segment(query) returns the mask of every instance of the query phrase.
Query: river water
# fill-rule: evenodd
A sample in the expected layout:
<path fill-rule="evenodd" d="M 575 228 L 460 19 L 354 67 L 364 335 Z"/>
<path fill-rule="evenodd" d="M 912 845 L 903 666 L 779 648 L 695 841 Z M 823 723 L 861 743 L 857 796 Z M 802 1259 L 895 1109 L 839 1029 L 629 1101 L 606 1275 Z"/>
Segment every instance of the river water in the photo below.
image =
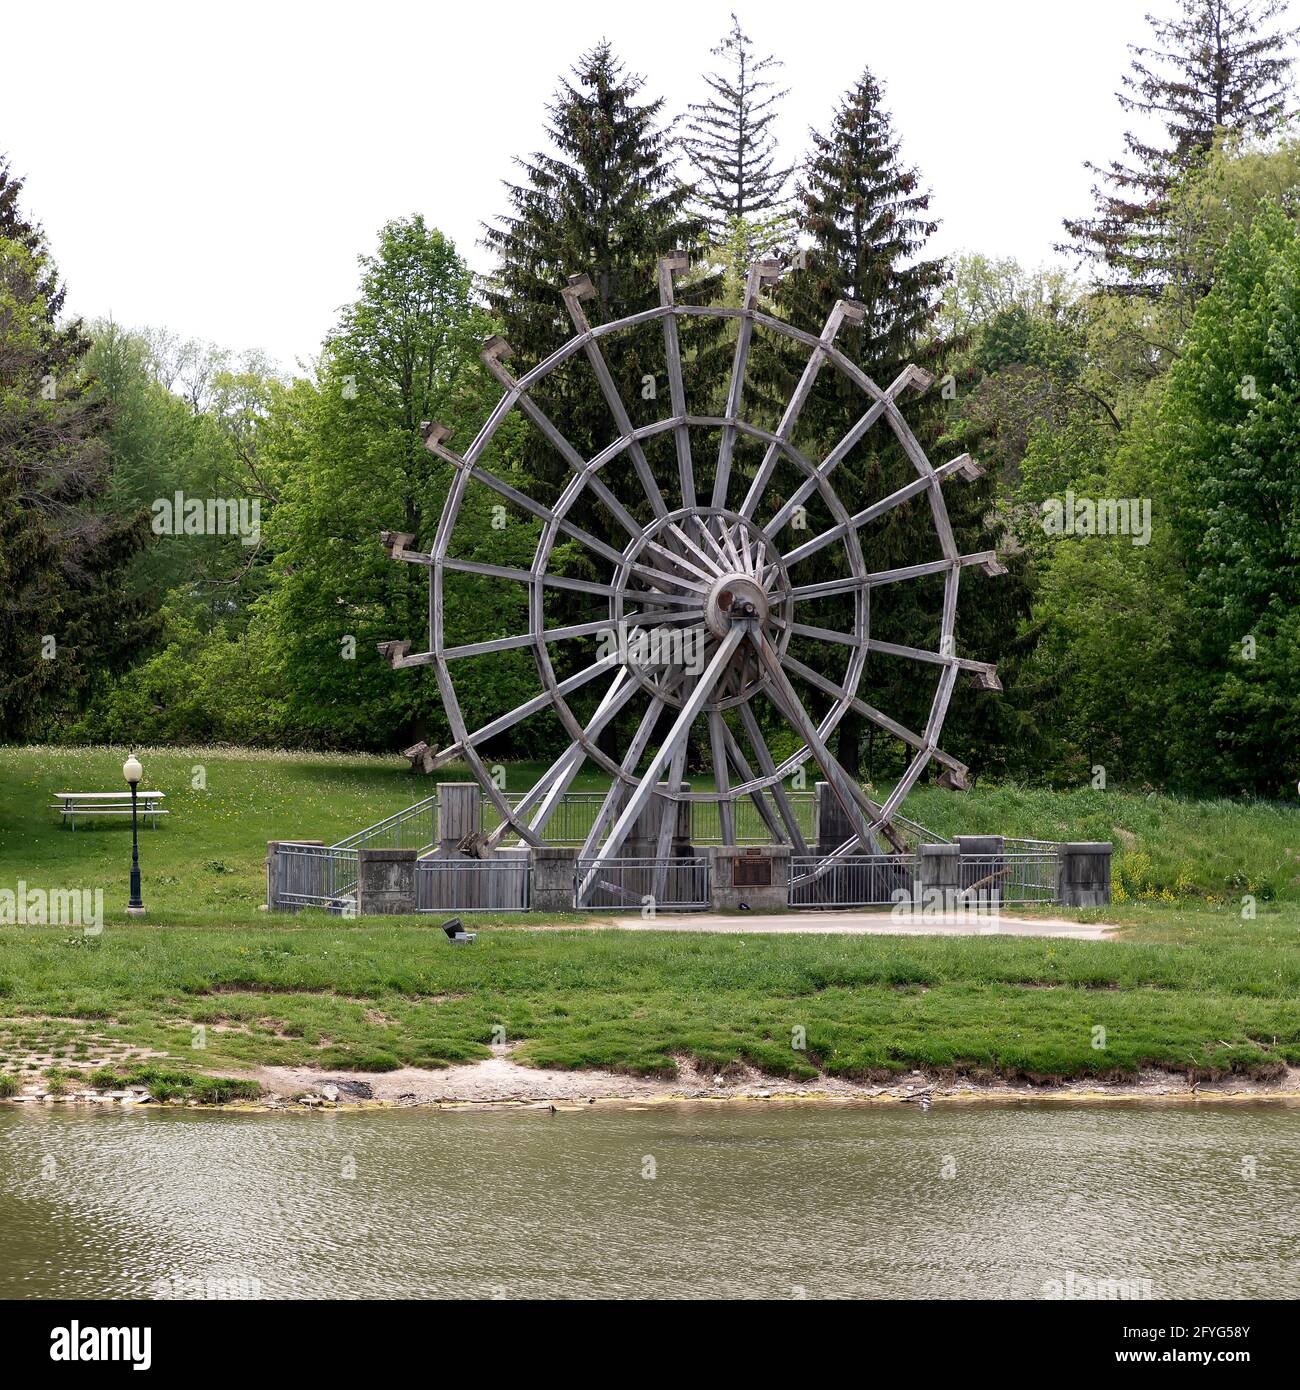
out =
<path fill-rule="evenodd" d="M 1133 1103 L 895 1106 L 768 1103 L 485 1113 L 416 1111 L 247 1114 L 0 1106 L 0 1297 L 761 1297 L 1020 1298 L 1108 1296 L 1300 1297 L 1300 1104 Z"/>

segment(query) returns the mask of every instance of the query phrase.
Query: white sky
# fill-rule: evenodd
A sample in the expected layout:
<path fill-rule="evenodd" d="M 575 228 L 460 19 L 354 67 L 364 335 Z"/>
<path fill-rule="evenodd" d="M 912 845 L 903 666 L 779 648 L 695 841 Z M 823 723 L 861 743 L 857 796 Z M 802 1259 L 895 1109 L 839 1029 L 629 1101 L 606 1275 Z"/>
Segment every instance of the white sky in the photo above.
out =
<path fill-rule="evenodd" d="M 539 148 L 544 104 L 576 55 L 603 36 L 673 112 L 703 95 L 700 77 L 734 7 L 759 50 L 785 59 L 782 146 L 791 159 L 801 153 L 809 124 L 824 129 L 840 94 L 867 64 L 883 82 L 906 159 L 920 167 L 943 225 L 934 249 L 1013 254 L 1030 265 L 1052 259 L 1062 217 L 1090 206 L 1085 158 L 1105 162 L 1120 152 L 1124 118 L 1113 95 L 1128 59 L 1125 43 L 1148 37 L 1143 11 L 1170 12 L 1174 0 L 927 0 L 926 4 L 879 0 L 659 0 L 647 4 L 494 0 L 490 3 L 288 3 L 284 0 L 193 5 L 61 0 L 55 9 L 0 0 L 0 33 L 15 52 L 0 90 L 0 145 L 26 180 L 25 205 L 46 226 L 75 311 L 269 352 L 287 366 L 311 354 L 356 286 L 356 260 L 386 219 L 419 211 L 450 235 L 476 268 L 488 268 L 477 228 L 504 208 L 500 180 L 511 174 L 511 157 Z"/>

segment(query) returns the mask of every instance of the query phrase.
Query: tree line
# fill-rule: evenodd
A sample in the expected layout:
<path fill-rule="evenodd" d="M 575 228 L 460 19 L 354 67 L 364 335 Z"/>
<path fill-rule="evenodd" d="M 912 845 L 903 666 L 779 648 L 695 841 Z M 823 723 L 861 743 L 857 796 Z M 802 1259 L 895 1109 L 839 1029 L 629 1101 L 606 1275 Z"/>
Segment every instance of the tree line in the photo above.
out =
<path fill-rule="evenodd" d="M 926 250 L 937 227 L 922 174 L 908 162 L 879 77 L 865 67 L 795 163 L 779 159 L 780 66 L 733 21 L 701 79 L 701 99 L 675 118 L 605 42 L 580 55 L 546 108 L 539 151 L 522 156 L 482 237 L 494 266 L 478 278 L 450 240 L 418 214 L 388 221 L 359 263 L 359 288 L 307 371 L 287 377 L 267 360 L 116 323 L 69 321 L 53 255 L 9 159 L 0 161 L 0 737 L 391 748 L 446 739 L 441 700 L 429 669 L 391 671 L 377 643 L 421 634 L 427 621 L 426 571 L 387 559 L 381 529 L 432 539 L 453 470 L 421 443 L 421 422 L 439 420 L 463 448 L 502 394 L 478 349 L 494 333 L 510 343 L 514 375 L 547 358 L 572 331 L 560 292 L 574 273 L 589 276 L 588 319 L 603 323 L 656 306 L 658 259 L 685 250 L 692 268 L 676 289 L 679 302 L 740 306 L 752 263 L 772 262 L 760 306 L 815 336 L 840 299 L 862 306 L 836 344 L 883 387 L 914 362 L 934 379 L 903 410 L 934 463 L 969 451 L 986 471 L 945 493 L 960 548 L 1000 552 L 1008 574 L 963 582 L 957 624 L 960 654 L 997 662 L 1004 690 L 964 691 L 952 706 L 944 746 L 980 775 L 1074 784 L 1100 776 L 1131 784 L 1276 795 L 1296 783 L 1300 711 L 1300 141 L 1290 134 L 1289 45 L 1281 0 L 1187 0 L 1134 51 L 1119 99 L 1140 121 L 1119 159 L 1097 165 L 1093 210 L 1063 219 L 1062 268 L 1033 269 L 980 253 L 945 261 Z M 536 401 L 581 456 L 592 457 L 613 435 L 608 402 L 577 359 L 548 376 Z M 537 521 L 470 490 L 459 536 L 462 559 L 529 567 Z M 512 416 L 484 461 L 518 490 L 550 504 L 571 467 L 538 430 Z M 471 642 L 525 630 L 525 591 L 466 574 L 447 615 L 447 641 Z M 456 670 L 470 728 L 536 693 L 531 655 L 509 650 Z M 736 321 L 694 317 L 681 321 L 686 396 L 722 414 Z M 938 642 L 942 584 L 898 587 L 872 604 L 872 635 L 922 648 Z M 747 418 L 774 429 L 807 350 L 758 336 L 748 372 Z M 914 476 L 898 445 L 873 430 L 843 460 L 835 484 L 856 507 Z M 862 533 L 876 571 L 933 555 L 933 523 L 924 497 Z M 662 416 L 664 403 L 644 394 L 663 367 L 656 326 L 621 343 L 609 363 L 636 425 Z M 838 374 L 822 373 L 799 422 L 798 447 L 820 458 L 843 436 L 856 402 Z M 855 715 L 839 728 L 837 756 L 867 779 L 895 776 L 908 750 Z M 923 727 L 930 694 L 903 664 L 872 658 L 867 698 L 909 727 Z M 518 726 L 489 749 L 493 757 L 542 756 L 568 741 L 539 719 Z M 668 493 L 676 484 L 671 438 L 646 441 L 646 462 Z M 608 578 L 580 544 L 561 544 L 556 560 L 572 578 Z M 588 495 L 572 515 L 599 535 L 609 519 Z M 556 623 L 577 610 L 572 590 L 552 596 Z M 827 627 L 848 612 L 845 596 L 822 599 Z M 757 460 L 738 444 L 733 468 L 751 477 Z"/>

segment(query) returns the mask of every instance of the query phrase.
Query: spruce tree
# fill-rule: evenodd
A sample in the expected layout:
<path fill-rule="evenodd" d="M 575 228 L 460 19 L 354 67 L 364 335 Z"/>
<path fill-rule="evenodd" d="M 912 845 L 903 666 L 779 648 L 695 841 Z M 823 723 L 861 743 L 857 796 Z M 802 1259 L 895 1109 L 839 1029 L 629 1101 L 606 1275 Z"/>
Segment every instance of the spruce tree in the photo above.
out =
<path fill-rule="evenodd" d="M 908 362 L 937 367 L 950 348 L 930 335 L 947 275 L 943 261 L 922 255 L 938 224 L 930 215 L 931 194 L 921 189 L 918 171 L 902 162 L 901 147 L 875 77 L 866 69 L 843 97 L 827 134 L 812 131 L 812 147 L 800 176 L 796 197 L 801 235 L 809 244 L 799 256 L 800 270 L 784 282 L 778 299 L 798 326 L 818 332 L 837 300 L 850 298 L 866 310 L 862 322 L 842 327 L 838 341 L 853 359 L 887 383 Z"/>
<path fill-rule="evenodd" d="M 680 249 L 701 249 L 705 223 L 690 210 L 691 189 L 677 178 L 670 134 L 661 122 L 663 99 L 641 100 L 643 78 L 628 75 L 606 41 L 580 57 L 547 108 L 550 149 L 518 162 L 525 178 L 506 185 L 510 211 L 485 230 L 485 245 L 498 254 L 498 265 L 486 288 L 488 302 L 515 356 L 507 365 L 516 376 L 551 354 L 574 331 L 560 294 L 572 276 L 587 274 L 596 294 L 582 306 L 591 323 L 608 322 L 658 305 L 658 259 Z M 610 409 L 585 361 L 581 358 L 552 374 L 533 395 L 577 451 L 589 458 L 615 434 Z M 661 328 L 625 336 L 607 353 L 621 396 L 637 421 L 663 413 L 658 405 L 643 405 L 646 377 L 654 382 L 652 401 L 667 396 Z M 719 355 L 704 351 L 719 335 L 715 323 L 688 319 L 680 328 L 689 395 L 708 396 L 720 367 Z M 558 490 L 572 473 L 568 464 L 536 430 L 524 442 L 522 470 L 534 480 Z M 677 301 L 707 302 L 716 293 L 716 278 L 677 286 Z M 665 488 L 676 474 L 665 458 Z"/>
<path fill-rule="evenodd" d="M 1085 166 L 1101 181 L 1093 188 L 1094 214 L 1090 217 L 1064 221 L 1074 246 L 1063 246 L 1108 271 L 1118 292 L 1153 296 L 1178 275 L 1176 248 L 1168 231 L 1169 199 L 1179 181 L 1201 165 L 1221 132 L 1262 137 L 1277 130 L 1290 113 L 1288 45 L 1300 30 L 1276 28 L 1275 22 L 1286 9 L 1286 0 L 1180 0 L 1180 14 L 1165 21 L 1148 14 L 1155 38 L 1154 45 L 1130 45 L 1133 58 L 1118 98 L 1124 111 L 1158 119 L 1164 125 L 1165 139 L 1155 144 L 1134 132 L 1125 133 L 1126 156 L 1103 167 L 1090 163 Z"/>
<path fill-rule="evenodd" d="M 23 181 L 12 174 L 8 161 L 0 157 L 0 358 L 4 389 L 0 396 L 0 668 L 0 735 L 37 732 L 52 711 L 74 709 L 95 672 L 121 670 L 160 628 L 146 601 L 124 593 L 125 573 L 149 538 L 148 514 L 116 518 L 104 506 L 109 483 L 108 434 L 112 412 L 87 378 L 81 362 L 89 346 L 79 320 L 60 322 L 65 295 L 42 230 L 19 207 Z"/>
<path fill-rule="evenodd" d="M 711 95 L 703 102 L 690 105 L 685 146 L 698 174 L 697 198 L 709 222 L 712 242 L 723 258 L 733 281 L 741 281 L 750 262 L 771 253 L 789 232 L 787 187 L 793 169 L 778 163 L 773 125 L 780 101 L 787 93 L 763 75 L 782 65 L 773 55 L 755 57 L 752 43 L 733 12 L 731 29 L 711 53 L 724 61 L 724 71 L 704 74 Z"/>
<path fill-rule="evenodd" d="M 588 275 L 595 294 L 581 302 L 584 315 L 594 326 L 659 306 L 658 262 L 678 250 L 698 265 L 706 247 L 706 221 L 692 210 L 693 190 L 678 177 L 674 140 L 663 120 L 663 100 L 645 98 L 643 78 L 628 74 L 606 41 L 581 56 L 547 108 L 549 149 L 518 162 L 524 177 L 506 185 L 510 210 L 484 236 L 499 261 L 486 289 L 487 300 L 514 355 L 504 365 L 516 378 L 556 350 L 575 330 L 560 294 L 572 276 Z M 588 359 L 579 352 L 529 393 L 580 456 L 590 459 L 620 433 Z M 655 320 L 600 342 L 616 389 L 634 427 L 649 424 L 671 413 L 663 324 Z M 730 361 L 725 320 L 683 316 L 678 327 L 687 408 L 703 414 L 714 406 Z M 553 505 L 574 469 L 533 424 L 527 424 L 498 466 L 517 466 L 516 485 L 546 505 Z M 669 508 L 681 507 L 679 472 L 672 431 L 644 441 L 644 457 Z M 587 488 L 567 514 L 572 521 L 622 550 L 631 538 L 618 518 Z M 603 480 L 638 524 L 653 516 L 628 451 L 603 470 Z M 585 579 L 609 579 L 609 564 L 575 541 L 557 548 L 552 567 Z M 548 623 L 559 625 L 594 617 L 587 595 L 561 590 L 547 596 Z M 712 303 L 718 296 L 720 277 L 706 270 L 677 278 L 675 302 Z M 707 497 L 715 445 L 707 449 L 693 436 L 697 496 Z M 551 653 L 565 671 L 592 659 L 578 642 Z M 575 697 L 575 708 L 598 697 L 584 690 Z M 511 525 L 535 526 L 530 517 L 517 516 Z M 535 739 L 554 737 L 554 720 Z M 616 747 L 621 733 L 611 728 L 606 737 Z M 517 736 L 535 737 L 527 726 Z"/>
<path fill-rule="evenodd" d="M 905 162 L 876 78 L 866 69 L 840 102 L 829 131 L 816 133 L 797 193 L 801 236 L 808 243 L 776 293 L 778 308 L 796 327 L 819 334 L 838 300 L 855 300 L 863 316 L 840 327 L 836 344 L 883 389 L 913 363 L 939 379 L 960 343 L 938 337 L 934 327 L 947 274 L 943 261 L 924 254 L 936 225 L 917 171 Z M 1009 577 L 986 581 L 967 575 L 958 622 L 960 650 L 995 662 L 1013 632 L 1025 595 Z M 834 473 L 837 490 L 851 512 L 892 492 L 916 475 L 913 466 L 884 423 L 869 431 Z M 872 635 L 902 644 L 936 649 L 940 629 L 942 583 L 927 581 L 885 586 L 872 598 Z M 870 570 L 887 570 L 936 556 L 937 544 L 928 501 L 922 496 L 897 507 L 859 533 Z M 813 458 L 824 457 L 865 409 L 862 393 L 840 373 L 825 367 L 803 412 L 796 439 Z M 924 727 L 934 682 L 914 663 L 874 655 L 868 663 L 869 701 L 919 731 Z M 973 483 L 947 483 L 945 496 L 961 550 L 997 549 L 998 537 L 984 520 L 992 508 L 992 477 Z M 917 439 L 939 464 L 948 405 L 938 381 L 926 391 L 905 390 L 899 404 Z M 852 714 L 841 723 L 836 755 L 850 772 L 860 768 L 863 737 L 874 750 L 882 735 Z M 844 572 L 846 562 L 835 545 L 799 568 L 797 583 L 815 582 Z M 848 598 L 819 599 L 824 617 L 807 621 L 844 630 L 851 619 Z M 783 349 L 777 364 L 783 394 L 791 389 L 808 351 Z M 987 695 L 954 701 L 952 728 L 975 717 L 974 709 L 998 698 Z M 867 770 L 877 775 L 902 771 L 901 747 L 883 760 L 868 756 Z M 831 518 L 809 499 L 808 535 L 831 525 Z M 817 669 L 825 663 L 825 649 L 808 648 L 800 658 Z M 979 605 L 970 600 L 977 584 L 1004 585 L 996 597 L 981 588 Z"/>

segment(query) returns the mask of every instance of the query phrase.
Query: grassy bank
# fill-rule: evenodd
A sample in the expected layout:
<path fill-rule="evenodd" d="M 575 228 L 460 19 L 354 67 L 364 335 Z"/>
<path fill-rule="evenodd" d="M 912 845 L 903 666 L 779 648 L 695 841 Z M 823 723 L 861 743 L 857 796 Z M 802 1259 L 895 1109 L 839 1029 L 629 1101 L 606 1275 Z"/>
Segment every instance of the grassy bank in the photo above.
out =
<path fill-rule="evenodd" d="M 1100 943 L 1004 938 L 705 936 L 560 930 L 527 934 L 484 920 L 476 946 L 455 950 L 426 918 L 361 925 L 311 914 L 273 919 L 262 913 L 264 841 L 295 836 L 333 840 L 402 807 L 430 789 L 391 759 L 194 749 L 145 753 L 146 781 L 167 793 L 166 828 L 141 833 L 148 919 L 129 925 L 123 913 L 130 840 L 124 821 L 68 832 L 48 805 L 54 790 L 113 789 L 120 779 L 121 750 L 0 749 L 0 887 L 104 888 L 107 930 L 97 939 L 51 927 L 0 927 L 0 1062 L 10 1076 L 69 1066 L 151 1067 L 199 1073 L 277 1063 L 372 1070 L 482 1058 L 495 1035 L 518 1042 L 517 1059 L 561 1067 L 597 1066 L 667 1075 L 680 1055 L 717 1067 L 744 1060 L 776 1074 L 869 1076 L 915 1066 L 1044 1078 L 1125 1075 L 1152 1064 L 1206 1077 L 1234 1070 L 1265 1074 L 1300 1061 L 1300 813 L 1280 806 L 1190 802 L 1118 792 L 1043 793 L 991 787 L 965 796 L 926 790 L 907 809 L 936 830 L 1115 840 L 1124 899 L 1097 916 L 1125 924 L 1121 940 Z M 1257 919 L 1242 920 L 1243 894 L 1259 898 Z"/>
<path fill-rule="evenodd" d="M 121 928 L 87 949 L 52 929 L 5 933 L 0 963 L 0 1051 L 11 1074 L 35 1054 L 55 1063 L 114 1060 L 225 1069 L 269 1062 L 384 1071 L 400 1065 L 433 1066 L 486 1056 L 494 1036 L 519 1041 L 518 1060 L 561 1067 L 597 1066 L 668 1075 L 681 1054 L 717 1067 L 744 1060 L 776 1074 L 869 1076 L 915 1066 L 1040 1078 L 1123 1075 L 1153 1064 L 1207 1077 L 1235 1070 L 1263 1074 L 1300 1061 L 1300 917 L 1286 912 L 1249 926 L 1225 921 L 1180 944 L 999 938 L 741 937 L 643 933 L 485 930 L 472 948 L 454 949 L 437 929 L 400 923 L 378 927 L 302 921 L 263 930 Z"/>

